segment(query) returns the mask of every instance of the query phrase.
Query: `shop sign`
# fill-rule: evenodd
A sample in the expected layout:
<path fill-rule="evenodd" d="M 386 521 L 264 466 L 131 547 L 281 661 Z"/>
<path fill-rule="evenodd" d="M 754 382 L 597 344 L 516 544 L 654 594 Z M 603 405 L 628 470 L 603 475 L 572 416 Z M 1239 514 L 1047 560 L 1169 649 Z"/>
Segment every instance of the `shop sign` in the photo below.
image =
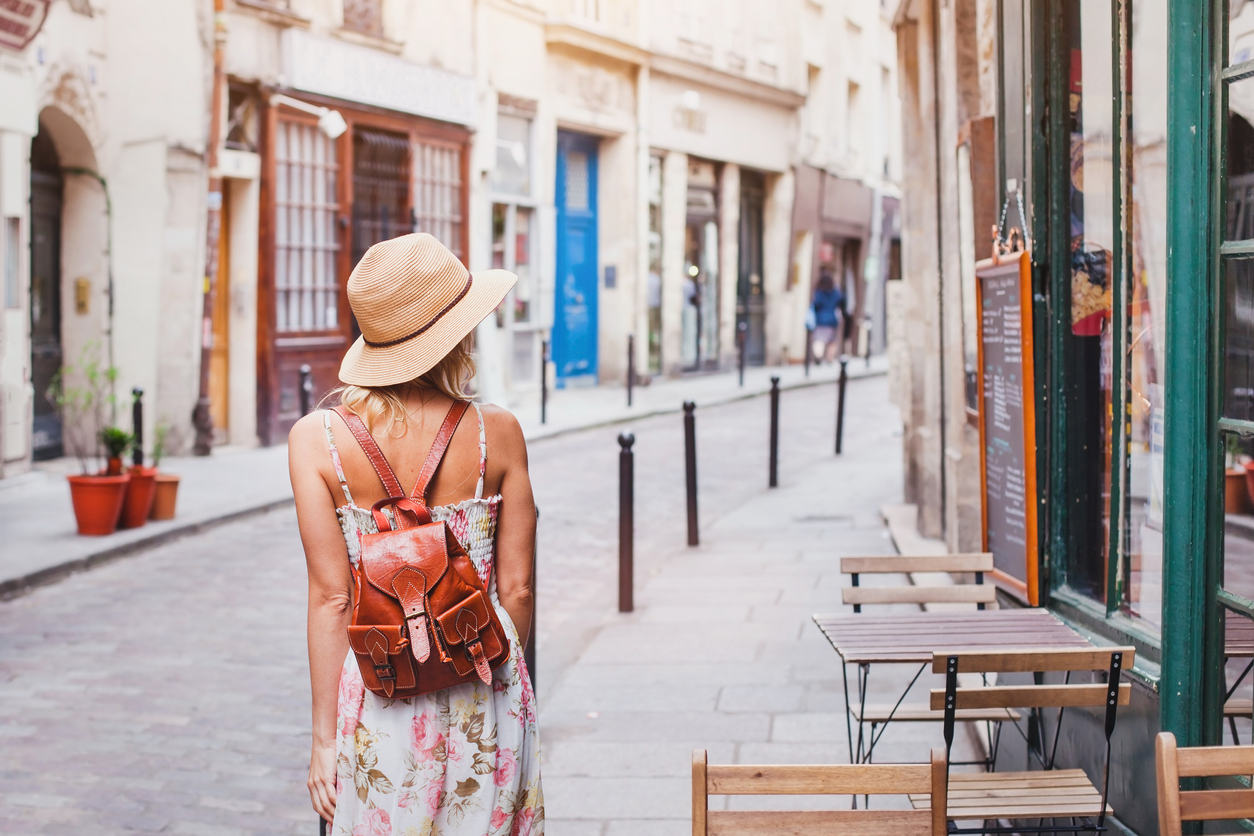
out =
<path fill-rule="evenodd" d="M 283 86 L 293 89 L 472 127 L 476 123 L 478 103 L 474 78 L 420 65 L 368 48 L 314 36 L 300 30 L 290 29 L 283 34 Z"/>
<path fill-rule="evenodd" d="M 21 52 L 33 40 L 40 30 L 47 15 L 51 0 L 0 0 L 0 47 Z"/>

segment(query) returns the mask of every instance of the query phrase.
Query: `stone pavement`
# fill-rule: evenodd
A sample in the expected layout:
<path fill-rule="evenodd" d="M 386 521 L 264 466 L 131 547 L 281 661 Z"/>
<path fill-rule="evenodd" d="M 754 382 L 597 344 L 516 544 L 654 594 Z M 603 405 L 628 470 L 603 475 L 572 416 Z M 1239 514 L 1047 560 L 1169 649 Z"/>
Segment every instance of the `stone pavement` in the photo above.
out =
<path fill-rule="evenodd" d="M 900 444 L 883 377 L 851 384 L 845 457 L 830 456 L 833 404 L 828 387 L 787 392 L 781 402 L 780 489 L 766 490 L 767 400 L 762 398 L 697 410 L 703 546 L 684 548 L 682 433 L 679 416 L 658 416 L 637 422 L 637 612 L 625 616 L 614 611 L 618 428 L 601 428 L 539 441 L 531 446 L 532 471 L 540 508 L 538 690 L 549 834 L 683 833 L 687 831 L 690 751 L 703 745 L 716 761 L 833 761 L 848 757 L 836 655 L 809 621 L 810 613 L 839 606 L 838 554 L 891 549 L 876 508 L 899 498 Z M 204 531 L 0 604 L 0 832 L 18 834 L 161 832 L 213 836 L 316 833 L 304 785 L 308 754 L 308 688 L 304 635 L 304 567 L 291 509 L 286 507 Z M 903 726 L 887 734 L 876 759 L 920 760 L 940 738 L 935 727 Z M 886 692 L 902 678 L 887 675 L 876 682 Z"/>
<path fill-rule="evenodd" d="M 291 501 L 285 446 L 258 449 L 218 448 L 211 458 L 168 458 L 162 468 L 182 475 L 177 518 L 104 537 L 78 537 L 64 475 L 78 472 L 78 462 L 72 458 L 38 464 L 33 472 L 0 481 L 0 528 L 5 534 L 4 548 L 0 552 L 0 599 L 117 557 L 246 514 L 277 507 Z M 808 378 L 801 366 L 746 369 L 745 386 L 739 386 L 735 373 L 712 374 L 666 381 L 635 389 L 632 408 L 626 406 L 624 389 L 612 386 L 550 392 L 547 424 L 539 424 L 539 404 L 523 404 L 517 411 L 528 440 L 537 440 L 584 428 L 606 425 L 679 410 L 685 398 L 704 406 L 725 403 L 769 391 L 769 376 L 780 375 L 784 389 L 824 384 L 836 379 L 837 366 L 815 366 Z M 869 364 L 857 359 L 848 365 L 851 377 L 883 374 L 887 358 L 879 356 Z"/>

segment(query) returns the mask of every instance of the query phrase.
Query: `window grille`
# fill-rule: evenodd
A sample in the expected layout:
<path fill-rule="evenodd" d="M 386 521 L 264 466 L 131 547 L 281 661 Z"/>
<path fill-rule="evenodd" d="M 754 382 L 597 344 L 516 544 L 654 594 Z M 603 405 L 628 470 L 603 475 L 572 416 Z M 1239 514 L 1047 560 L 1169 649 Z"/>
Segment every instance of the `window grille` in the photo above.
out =
<path fill-rule="evenodd" d="M 456 256 L 464 261 L 462 226 L 463 222 L 462 191 L 462 150 L 458 147 L 415 141 L 412 150 L 414 232 L 428 232 L 451 250 Z"/>
<path fill-rule="evenodd" d="M 338 168 L 334 143 L 312 124 L 279 119 L 275 147 L 276 176 L 275 187 L 275 252 L 276 330 L 280 332 L 303 332 L 337 330 L 339 326 L 338 309 L 340 288 L 336 270 L 339 247 L 337 186 Z"/>
<path fill-rule="evenodd" d="M 343 13 L 343 24 L 345 28 L 378 38 L 383 37 L 381 0 L 344 0 Z"/>

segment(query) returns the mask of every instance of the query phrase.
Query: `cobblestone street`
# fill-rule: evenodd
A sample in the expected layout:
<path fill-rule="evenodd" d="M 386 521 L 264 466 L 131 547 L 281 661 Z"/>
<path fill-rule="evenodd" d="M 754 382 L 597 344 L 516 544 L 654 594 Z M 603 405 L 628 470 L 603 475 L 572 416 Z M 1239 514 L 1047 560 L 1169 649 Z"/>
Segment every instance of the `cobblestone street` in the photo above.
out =
<path fill-rule="evenodd" d="M 688 807 L 690 749 L 705 745 L 714 761 L 826 761 L 847 759 L 837 659 L 808 618 L 812 611 L 839 609 L 839 553 L 892 551 L 877 508 L 899 500 L 900 447 L 883 377 L 850 383 L 844 458 L 831 456 L 834 396 L 829 385 L 786 393 L 781 404 L 781 489 L 767 492 L 767 398 L 697 411 L 703 547 L 685 549 L 681 420 L 674 414 L 647 419 L 630 428 L 636 433 L 637 612 L 623 617 L 615 611 L 618 426 L 559 436 L 532 444 L 532 471 L 540 510 L 538 683 L 550 834 L 684 833 Z M 154 832 L 218 835 L 317 832 L 304 785 L 308 753 L 308 691 L 304 636 L 304 569 L 292 510 L 279 510 L 233 523 L 76 576 L 0 605 L 0 832 L 19 834 Z M 921 759 L 939 729 L 886 738 L 881 759 Z"/>

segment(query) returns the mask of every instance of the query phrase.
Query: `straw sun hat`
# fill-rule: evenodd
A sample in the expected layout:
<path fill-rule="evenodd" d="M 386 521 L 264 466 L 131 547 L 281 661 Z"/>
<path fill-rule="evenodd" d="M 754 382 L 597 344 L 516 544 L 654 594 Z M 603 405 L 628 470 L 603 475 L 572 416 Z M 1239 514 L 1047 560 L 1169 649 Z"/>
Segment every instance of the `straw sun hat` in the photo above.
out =
<path fill-rule="evenodd" d="M 373 388 L 410 381 L 430 370 L 499 305 L 516 281 L 516 275 L 504 270 L 489 270 L 472 274 L 451 252 L 429 233 L 415 233 L 371 245 L 350 276 L 347 287 L 348 298 L 362 334 L 349 349 L 342 362 L 338 376 L 343 383 Z"/>

